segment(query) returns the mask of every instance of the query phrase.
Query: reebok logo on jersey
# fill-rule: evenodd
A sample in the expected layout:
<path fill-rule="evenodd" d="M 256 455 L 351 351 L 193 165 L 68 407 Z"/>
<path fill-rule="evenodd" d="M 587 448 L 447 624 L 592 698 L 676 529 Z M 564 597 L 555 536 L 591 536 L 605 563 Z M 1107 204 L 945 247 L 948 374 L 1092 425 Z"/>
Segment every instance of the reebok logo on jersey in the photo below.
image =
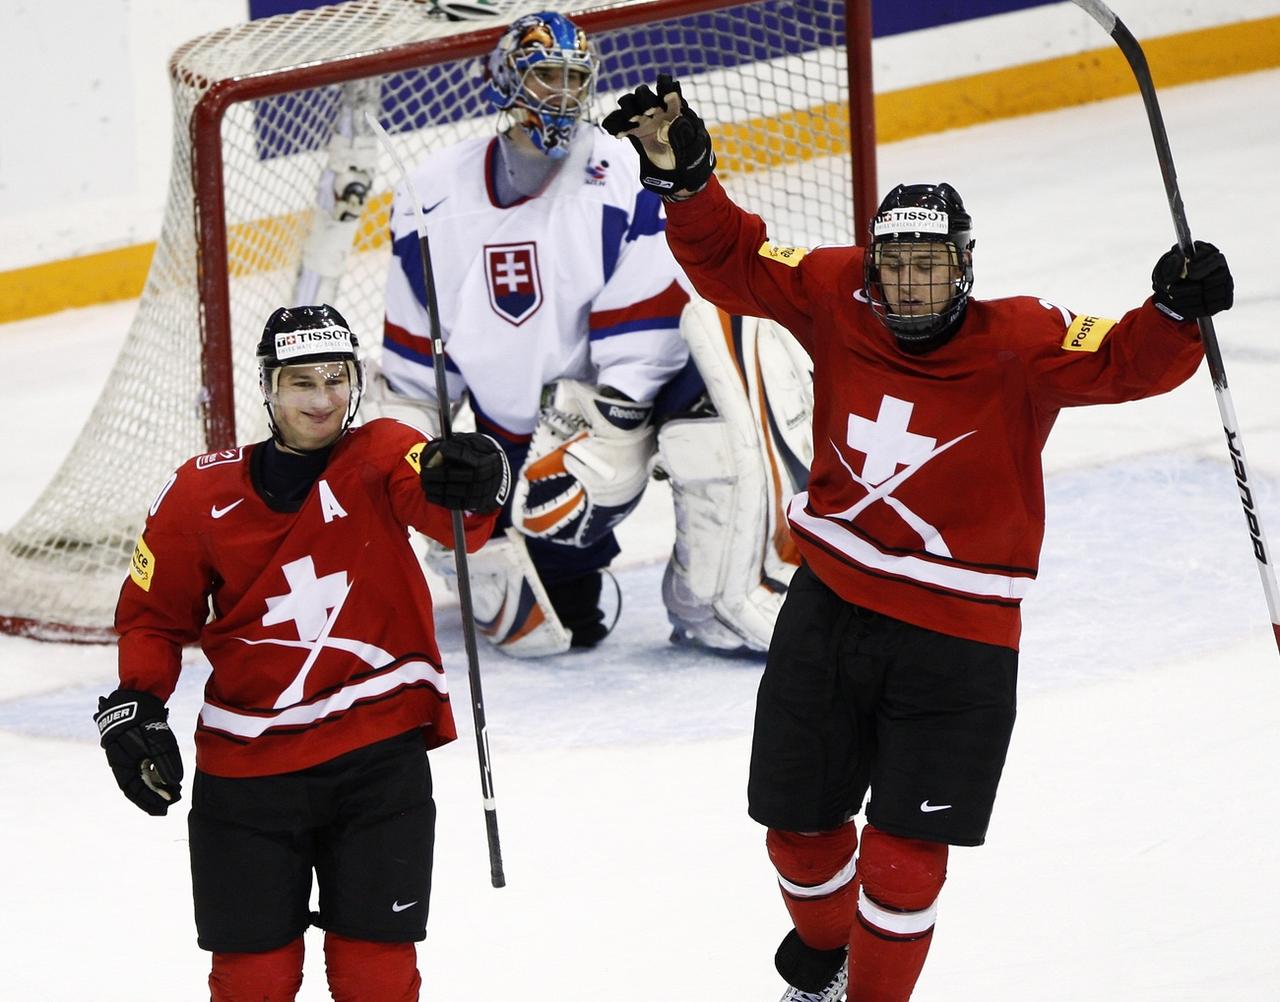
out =
<path fill-rule="evenodd" d="M 226 515 L 242 503 L 245 499 L 243 497 L 220 509 L 217 505 L 213 505 L 210 510 L 210 514 L 213 519 L 219 519 Z"/>
<path fill-rule="evenodd" d="M 782 247 L 765 241 L 759 249 L 758 254 L 767 259 L 792 267 L 797 267 L 801 260 L 808 252 L 808 248 L 796 247 Z"/>
<path fill-rule="evenodd" d="M 1075 318 L 1069 327 L 1062 343 L 1064 350 L 1096 352 L 1110 330 L 1118 321 L 1090 315 L 1083 315 Z"/>
<path fill-rule="evenodd" d="M 930 813 L 949 809 L 954 805 L 938 805 L 930 804 L 927 799 L 921 802 L 920 808 L 921 812 Z"/>
<path fill-rule="evenodd" d="M 155 558 L 146 543 L 144 537 L 140 535 L 135 546 L 130 565 L 130 579 L 145 591 L 149 592 L 155 567 Z"/>

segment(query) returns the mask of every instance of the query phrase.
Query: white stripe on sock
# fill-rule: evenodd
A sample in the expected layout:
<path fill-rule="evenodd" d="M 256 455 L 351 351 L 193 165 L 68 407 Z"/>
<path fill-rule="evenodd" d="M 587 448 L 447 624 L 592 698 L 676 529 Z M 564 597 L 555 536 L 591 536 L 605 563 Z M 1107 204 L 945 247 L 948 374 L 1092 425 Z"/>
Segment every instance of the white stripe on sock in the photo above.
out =
<path fill-rule="evenodd" d="M 807 886 L 794 883 L 779 874 L 778 879 L 780 885 L 789 894 L 798 898 L 818 898 L 832 893 L 846 885 L 852 880 L 855 873 L 855 859 L 852 855 L 843 868 L 832 877 L 820 885 L 814 886 Z"/>
<path fill-rule="evenodd" d="M 888 910 L 875 903 L 860 888 L 858 902 L 858 912 L 870 924 L 881 930 L 898 935 L 913 935 L 926 932 L 935 924 L 937 909 L 936 901 L 923 910 L 904 912 Z"/>

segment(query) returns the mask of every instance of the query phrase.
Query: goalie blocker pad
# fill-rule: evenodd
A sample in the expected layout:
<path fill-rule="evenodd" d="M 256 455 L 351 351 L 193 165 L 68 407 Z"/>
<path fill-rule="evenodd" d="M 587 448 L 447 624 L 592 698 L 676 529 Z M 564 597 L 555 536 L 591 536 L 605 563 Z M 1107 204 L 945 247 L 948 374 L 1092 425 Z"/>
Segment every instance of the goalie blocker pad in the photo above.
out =
<path fill-rule="evenodd" d="M 655 434 L 651 426 L 653 404 L 607 394 L 578 380 L 560 379 L 546 387 L 540 418 L 514 489 L 511 516 L 514 527 L 525 535 L 579 548 L 594 544 L 611 532 L 638 504 L 649 479 L 649 462 L 655 451 Z"/>
<path fill-rule="evenodd" d="M 809 359 L 792 336 L 775 322 L 754 318 L 732 317 L 697 297 L 684 308 L 680 327 L 717 411 L 716 417 L 673 419 L 662 426 L 658 436 L 659 462 L 669 477 L 675 507 L 676 539 L 663 581 L 663 597 L 673 629 L 672 638 L 724 650 L 767 650 L 782 600 L 799 560 L 785 517 L 786 501 L 806 484 L 812 453 L 812 371 Z"/>

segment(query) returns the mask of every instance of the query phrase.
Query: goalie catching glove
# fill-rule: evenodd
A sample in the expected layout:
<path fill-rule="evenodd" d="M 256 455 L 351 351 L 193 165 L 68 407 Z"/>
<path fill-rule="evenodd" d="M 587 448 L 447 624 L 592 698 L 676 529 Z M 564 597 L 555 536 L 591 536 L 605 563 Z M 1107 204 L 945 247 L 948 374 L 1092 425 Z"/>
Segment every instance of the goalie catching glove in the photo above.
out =
<path fill-rule="evenodd" d="M 128 799 L 151 816 L 164 816 L 173 803 L 181 799 L 181 782 L 184 770 L 177 742 L 167 722 L 168 711 L 160 699 L 147 692 L 119 689 L 108 696 L 100 697 L 98 711 L 93 717 L 100 731 L 100 741 L 117 783 Z"/>
<path fill-rule="evenodd" d="M 462 510 L 487 513 L 501 507 L 506 501 L 510 485 L 510 469 L 505 453 L 493 439 L 481 433 L 456 433 L 450 438 L 433 440 L 424 448 L 421 458 L 421 481 L 424 493 L 429 501 L 451 510 Z"/>
<path fill-rule="evenodd" d="M 656 93 L 645 84 L 619 99 L 618 107 L 600 123 L 612 135 L 629 139 L 639 154 L 641 165 L 640 181 L 645 188 L 667 197 L 686 197 L 704 188 L 717 165 L 709 134 L 702 120 L 684 100 L 679 83 L 666 74 L 658 76 Z"/>
<path fill-rule="evenodd" d="M 525 463 L 517 479 L 512 506 L 512 523 L 521 534 L 580 548 L 599 541 L 637 506 L 648 481 L 648 463 L 656 447 L 651 421 L 652 403 L 636 402 L 607 387 L 598 390 L 577 380 L 561 379 L 549 386 Z"/>

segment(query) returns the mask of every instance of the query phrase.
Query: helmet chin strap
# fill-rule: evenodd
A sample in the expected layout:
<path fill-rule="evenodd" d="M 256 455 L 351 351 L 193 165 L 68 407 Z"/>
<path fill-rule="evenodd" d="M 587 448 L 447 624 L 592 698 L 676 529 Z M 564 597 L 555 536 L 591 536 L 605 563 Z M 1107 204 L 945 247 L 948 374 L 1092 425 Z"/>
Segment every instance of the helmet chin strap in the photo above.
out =
<path fill-rule="evenodd" d="M 962 324 L 967 310 L 967 302 L 946 326 L 939 330 L 924 336 L 914 337 L 905 337 L 890 329 L 899 348 L 906 353 L 912 355 L 921 355 L 926 354 L 940 347 L 952 339 Z"/>

